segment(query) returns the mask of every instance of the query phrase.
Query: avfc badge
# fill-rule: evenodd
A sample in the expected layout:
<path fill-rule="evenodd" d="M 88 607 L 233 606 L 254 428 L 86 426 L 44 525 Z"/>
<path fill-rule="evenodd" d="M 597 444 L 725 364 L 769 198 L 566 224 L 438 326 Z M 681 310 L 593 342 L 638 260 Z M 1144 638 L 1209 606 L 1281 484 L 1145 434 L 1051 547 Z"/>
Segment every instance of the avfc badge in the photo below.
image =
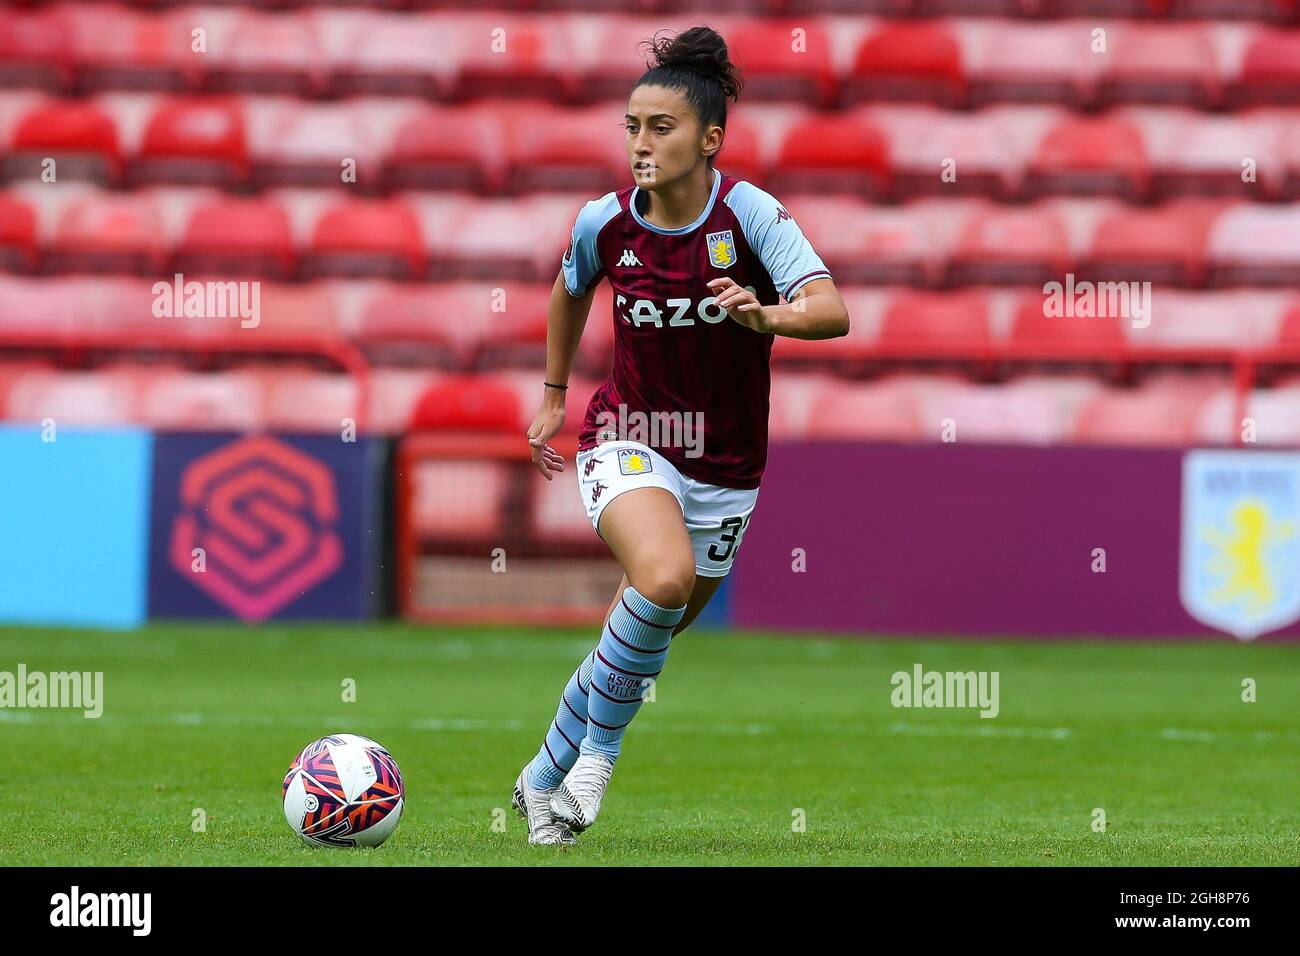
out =
<path fill-rule="evenodd" d="M 1246 641 L 1300 620 L 1300 455 L 1292 453 L 1263 454 L 1246 451 L 1192 451 L 1184 460 L 1182 515 L 1181 598 L 1187 613 L 1202 623 Z"/>
<path fill-rule="evenodd" d="M 737 258 L 732 231 L 728 230 L 705 235 L 709 253 L 709 260 L 712 265 L 719 268 L 726 268 L 735 263 Z"/>
<path fill-rule="evenodd" d="M 618 457 L 620 472 L 625 475 L 635 475 L 647 473 L 653 470 L 650 455 L 640 450 L 632 448 L 618 449 Z"/>

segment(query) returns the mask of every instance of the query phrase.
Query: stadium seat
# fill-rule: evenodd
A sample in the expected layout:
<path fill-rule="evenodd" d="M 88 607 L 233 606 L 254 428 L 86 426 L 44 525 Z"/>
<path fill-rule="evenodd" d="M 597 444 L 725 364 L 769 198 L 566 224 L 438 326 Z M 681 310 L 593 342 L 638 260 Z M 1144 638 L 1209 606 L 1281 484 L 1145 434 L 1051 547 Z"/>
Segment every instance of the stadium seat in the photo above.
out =
<path fill-rule="evenodd" d="M 921 440 L 930 433 L 929 427 L 923 429 L 921 415 L 916 396 L 916 386 L 912 377 L 896 376 L 869 383 L 838 382 L 819 395 L 813 403 L 808 416 L 806 435 L 809 440 L 863 440 L 912 442 Z M 938 436 L 938 424 L 934 423 L 933 434 Z"/>
<path fill-rule="evenodd" d="M 447 369 L 468 367 L 472 358 L 473 342 L 464 323 L 460 321 L 461 298 L 467 285 L 462 283 L 431 283 L 427 284 L 384 284 L 377 287 L 361 307 L 356 339 L 372 363 L 379 365 L 419 365 Z"/>
<path fill-rule="evenodd" d="M 1091 102 L 1099 64 L 1096 57 L 1088 55 L 1089 35 L 1069 21 L 966 21 L 959 28 L 969 35 L 964 46 L 970 52 L 968 75 L 971 103 L 976 106 L 999 102 L 1057 103 L 1079 109 Z"/>
<path fill-rule="evenodd" d="M 886 137 L 894 195 L 902 200 L 934 194 L 946 197 L 977 196 L 993 199 L 1008 197 L 1023 169 L 1025 157 L 1014 136 L 1009 135 L 997 110 L 963 113 L 950 113 L 926 107 L 867 107 L 864 112 Z"/>
<path fill-rule="evenodd" d="M 34 269 L 37 261 L 36 218 L 33 209 L 17 195 L 0 192 L 0 269 L 12 271 L 28 271 Z"/>
<path fill-rule="evenodd" d="M 1134 202 L 1147 194 L 1150 183 L 1150 168 L 1140 130 L 1132 123 L 1118 117 L 1106 116 L 1094 117 L 1072 116 L 1049 129 L 1037 146 L 1027 165 L 1022 190 L 1028 197 L 1050 193 L 1067 193 L 1085 195 L 1115 195 Z"/>
<path fill-rule="evenodd" d="M 1092 316 L 1049 316 L 1045 314 L 1045 301 L 1042 292 L 1036 291 L 1018 296 L 1012 310 L 1013 322 L 1007 340 L 1015 357 L 1026 359 L 1114 359 L 1123 356 L 1125 340 L 1120 328 L 1121 318 L 1112 315 Z"/>
<path fill-rule="evenodd" d="M 500 13 L 463 13 L 445 22 L 440 33 L 440 48 L 451 73 L 451 98 L 458 101 L 476 97 L 538 97 L 555 101 L 573 100 L 575 90 L 572 42 L 568 32 L 547 24 L 544 19 L 504 11 Z"/>
<path fill-rule="evenodd" d="M 1153 304 L 1147 328 L 1125 320 L 1120 325 L 1130 346 L 1162 350 L 1231 352 L 1240 349 L 1252 349 L 1275 343 L 1287 293 L 1267 290 L 1239 290 L 1212 292 L 1198 292 L 1170 289 L 1155 289 L 1152 294 Z"/>
<path fill-rule="evenodd" d="M 1215 49 L 1203 24 L 1148 24 L 1130 20 L 1113 29 L 1097 91 L 1098 100 L 1104 105 L 1133 102 L 1185 104 L 1199 108 L 1207 108 L 1217 103 L 1222 92 Z"/>
<path fill-rule="evenodd" d="M 263 197 L 243 198 L 215 196 L 197 204 L 192 208 L 181 238 L 173 253 L 171 267 L 175 272 L 201 274 L 227 274 L 282 279 L 290 277 L 295 271 L 295 258 L 289 221 L 284 209 L 272 199 Z"/>
<path fill-rule="evenodd" d="M 898 289 L 837 284 L 850 315 L 849 335 L 829 339 L 803 340 L 778 335 L 774 340 L 771 361 L 779 368 L 818 370 L 822 371 L 837 370 L 850 374 L 862 371 L 867 365 L 880 359 L 880 337 L 884 316 Z"/>
<path fill-rule="evenodd" d="M 171 98 L 159 103 L 148 119 L 137 154 L 128 159 L 126 174 L 128 181 L 133 183 L 152 182 L 218 185 L 229 189 L 243 183 L 249 175 L 250 167 L 243 114 L 237 102 L 222 98 L 204 98 Z"/>
<path fill-rule="evenodd" d="M 1148 280 L 1162 285 L 1201 286 L 1206 278 L 1206 242 L 1214 217 L 1224 208 L 1221 203 L 1192 200 L 1148 208 L 1125 207 L 1105 215 L 1096 226 L 1078 270 L 1086 278 L 1096 280 L 1137 281 Z"/>
<path fill-rule="evenodd" d="M 330 10 L 317 6 L 314 18 L 324 56 L 329 93 L 334 96 L 413 96 L 435 101 L 445 98 L 450 90 L 451 65 L 441 53 L 445 17 L 418 15 L 385 15 L 362 10 Z"/>
<path fill-rule="evenodd" d="M 191 31 L 194 27 L 190 17 L 132 10 L 117 4 L 83 4 L 67 6 L 72 36 L 72 51 L 78 88 L 85 91 L 124 90 L 147 91 L 181 91 L 195 85 L 199 75 L 198 58 L 191 50 Z"/>
<path fill-rule="evenodd" d="M 1237 19 L 1248 21 L 1294 23 L 1297 15 L 1297 0 L 1167 0 L 1169 7 L 1169 15 L 1176 18 L 1220 20 Z"/>
<path fill-rule="evenodd" d="M 1080 409 L 1073 437 L 1077 443 L 1128 446 L 1160 446 L 1193 444 L 1196 439 L 1197 422 L 1200 406 L 1215 389 L 1188 377 L 1180 384 L 1165 383 L 1134 389 L 1105 389 Z"/>
<path fill-rule="evenodd" d="M 451 107 L 428 105 L 411 113 L 397 128 L 385 156 L 384 179 L 390 189 L 407 188 L 474 191 L 485 194 L 504 190 L 507 156 L 505 126 L 499 102 Z"/>
<path fill-rule="evenodd" d="M 1195 438 L 1198 443 L 1228 445 L 1241 444 L 1244 428 L 1242 418 L 1247 417 L 1253 421 L 1254 432 L 1252 445 L 1294 447 L 1300 444 L 1300 385 L 1293 384 L 1286 387 L 1252 390 L 1247 396 L 1243 417 L 1236 389 L 1231 387 L 1220 388 L 1200 406 L 1195 425 Z"/>
<path fill-rule="evenodd" d="M 990 348 L 992 341 L 990 326 L 990 300 L 983 290 L 971 289 L 954 292 L 934 292 L 900 289 L 889 299 L 880 328 L 880 347 L 884 354 L 917 358 L 978 358 Z"/>
<path fill-rule="evenodd" d="M 70 89 L 72 81 L 72 36 L 66 9 L 59 6 L 32 10 L 0 9 L 0 87 L 35 87 L 54 94 Z"/>
<path fill-rule="evenodd" d="M 264 13 L 253 10 L 240 10 L 223 36 L 208 38 L 207 56 L 210 60 L 203 81 L 208 91 L 291 95 L 305 97 L 321 92 L 325 85 L 323 54 L 315 23 L 309 15 L 301 13 Z"/>
<path fill-rule="evenodd" d="M 744 65 L 744 95 L 752 100 L 788 100 L 825 109 L 832 107 L 838 95 L 838 78 L 834 68 L 830 38 L 825 27 L 816 21 L 758 17 L 740 20 L 727 33 L 727 43 L 736 60 Z M 796 30 L 800 31 L 798 44 L 792 41 Z"/>
<path fill-rule="evenodd" d="M 506 189 L 514 193 L 525 194 L 543 190 L 587 190 L 595 196 L 632 184 L 622 123 L 624 104 L 601 104 L 583 108 L 562 107 L 536 100 L 521 100 L 512 105 L 506 130 Z"/>
<path fill-rule="evenodd" d="M 264 384 L 255 372 L 242 370 L 222 372 L 174 372 L 161 374 L 150 379 L 145 386 L 141 398 L 140 413 L 142 422 L 158 430 L 258 431 L 266 426 L 264 406 Z"/>
<path fill-rule="evenodd" d="M 900 206 L 869 205 L 857 199 L 809 194 L 790 195 L 785 198 L 786 208 L 796 217 L 801 229 L 838 283 L 930 285 L 939 277 L 940 260 L 929 222 L 914 205 Z"/>
<path fill-rule="evenodd" d="M 1281 285 L 1294 286 L 1300 283 L 1300 205 L 1268 205 L 1249 203 L 1228 209 L 1218 216 L 1210 230 L 1207 245 L 1210 284 L 1221 287 L 1244 285 Z"/>
<path fill-rule="evenodd" d="M 1064 220 L 1057 211 L 1049 207 L 988 206 L 971 210 L 958 225 L 958 237 L 945 271 L 945 282 L 954 285 L 979 284 L 1040 284 L 1061 277 L 1069 268 L 1071 260 Z"/>
<path fill-rule="evenodd" d="M 527 366 L 544 369 L 546 364 L 547 318 L 551 287 L 543 283 L 476 283 L 468 300 L 461 298 L 467 305 L 454 313 L 463 326 L 472 330 L 476 346 L 474 362 L 476 368 L 485 369 L 514 366 Z"/>
<path fill-rule="evenodd" d="M 359 415 L 357 382 L 351 375 L 319 372 L 273 366 L 255 371 L 261 377 L 265 398 L 266 427 L 278 430 L 342 435 L 349 421 L 355 430 Z"/>
<path fill-rule="evenodd" d="M 341 186 L 347 159 L 355 162 L 356 185 L 379 185 L 382 168 L 381 139 L 373 134 L 366 119 L 364 101 L 309 104 L 274 98 L 258 98 L 248 101 L 248 139 L 253 181 L 258 186 Z"/>
<path fill-rule="evenodd" d="M 1026 384 L 987 385 L 961 382 L 942 382 L 936 387 L 922 391 L 916 397 L 922 420 L 942 436 L 942 429 L 951 428 L 956 441 L 1015 444 L 1052 444 L 1069 436 L 1073 426 L 1073 416 L 1058 402 L 1056 394 L 1036 383 Z"/>
<path fill-rule="evenodd" d="M 441 377 L 441 373 L 427 369 L 373 368 L 370 373 L 370 402 L 366 420 L 372 432 L 389 435 L 403 432 L 406 428 L 419 397 Z"/>
<path fill-rule="evenodd" d="M 933 102 L 950 108 L 961 104 L 966 98 L 967 90 L 961 51 L 955 36 L 943 21 L 899 21 L 885 21 L 862 40 L 841 91 L 841 105 L 848 106 L 867 100 L 912 101 Z"/>
<path fill-rule="evenodd" d="M 69 100 L 50 100 L 34 106 L 18 119 L 12 132 L 8 154 L 4 159 L 3 172 L 6 178 L 41 178 L 45 158 L 54 159 L 57 181 L 88 179 L 103 183 L 114 183 L 120 178 L 122 161 L 116 128 L 110 116 L 95 103 Z"/>
<path fill-rule="evenodd" d="M 241 336 L 259 335 L 289 342 L 297 341 L 307 344 L 317 343 L 327 346 L 341 336 L 336 304 L 339 298 L 337 286 L 329 282 L 298 284 L 262 282 L 259 287 L 260 322 L 257 326 L 238 329 Z M 230 326 L 239 324 L 232 318 Z"/>
<path fill-rule="evenodd" d="M 422 277 L 427 269 L 424 244 L 418 219 L 412 209 L 398 198 L 390 199 L 343 199 L 325 208 L 315 222 L 309 243 L 300 258 L 299 269 L 303 277 L 331 276 L 414 279 Z"/>
<path fill-rule="evenodd" d="M 46 270 L 52 272 L 102 272 L 147 275 L 157 273 L 163 264 L 166 247 L 163 218 L 157 202 L 152 196 L 105 192 L 87 195 L 68 204 L 61 214 L 45 260 Z"/>
<path fill-rule="evenodd" d="M 411 431 L 463 431 L 513 433 L 520 429 L 521 413 L 516 392 L 512 385 L 495 380 L 488 376 L 456 375 L 442 378 L 431 386 L 418 400 L 408 426 Z"/>
<path fill-rule="evenodd" d="M 569 476 L 567 471 L 548 481 L 536 473 L 528 475 L 529 509 L 529 523 L 533 536 L 550 544 L 585 545 L 594 543 L 603 548 L 584 509 L 576 481 L 565 479 Z"/>
<path fill-rule="evenodd" d="M 1247 45 L 1242 57 L 1239 71 L 1228 92 L 1229 101 L 1236 106 L 1263 104 L 1294 105 L 1300 97 L 1300 34 L 1293 29 L 1267 27 L 1258 29 Z"/>
<path fill-rule="evenodd" d="M 1175 114 L 1168 118 L 1169 128 L 1160 135 L 1148 124 L 1145 136 L 1151 145 L 1152 193 L 1155 198 L 1186 195 L 1233 196 L 1255 200 L 1274 199 L 1280 194 L 1283 181 L 1281 146 L 1283 126 L 1274 115 L 1239 115 L 1209 116 L 1197 113 Z M 1253 178 L 1244 178 L 1246 159 L 1253 161 Z"/>
<path fill-rule="evenodd" d="M 424 233 L 431 259 L 431 278 L 443 279 L 453 278 L 554 282 L 578 211 L 593 197 L 585 193 L 559 194 L 547 193 L 520 198 L 477 200 L 458 203 L 453 198 L 451 206 L 433 214 L 433 218 L 446 217 L 435 227 L 424 217 Z M 429 205 L 419 204 L 416 210 L 428 214 Z"/>
<path fill-rule="evenodd" d="M 769 404 L 769 425 L 768 432 L 770 441 L 797 440 L 806 437 L 809 432 L 813 409 L 824 391 L 838 387 L 839 381 L 836 377 L 822 373 L 803 373 L 780 370 L 772 374 Z"/>
<path fill-rule="evenodd" d="M 840 115 L 827 113 L 814 115 L 790 125 L 781 139 L 775 163 L 768 175 L 771 191 L 779 194 L 796 191 L 843 193 L 866 197 L 887 195 L 890 187 L 890 163 L 885 136 L 861 114 Z"/>

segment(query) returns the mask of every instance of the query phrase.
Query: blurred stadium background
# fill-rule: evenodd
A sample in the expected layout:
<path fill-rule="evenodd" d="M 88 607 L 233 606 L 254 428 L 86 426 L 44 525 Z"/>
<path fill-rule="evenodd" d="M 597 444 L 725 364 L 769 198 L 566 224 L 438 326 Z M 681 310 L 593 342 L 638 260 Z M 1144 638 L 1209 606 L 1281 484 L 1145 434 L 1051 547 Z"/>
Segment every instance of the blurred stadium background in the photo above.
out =
<path fill-rule="evenodd" d="M 791 210 L 835 276 L 854 322 L 846 340 L 775 343 L 771 428 L 775 448 L 806 441 L 917 447 L 942 442 L 944 419 L 959 423 L 962 444 L 1172 449 L 1242 444 L 1244 416 L 1257 421 L 1257 444 L 1295 447 L 1300 436 L 1300 10 L 1293 0 L 781 0 L 758 2 L 531 0 L 462 8 L 416 0 L 284 3 L 19 3 L 0 7 L 0 406 L 12 434 L 47 422 L 74 431 L 138 427 L 153 440 L 153 491 L 220 444 L 198 435 L 357 435 L 368 452 L 364 513 L 365 615 L 390 611 L 424 620 L 592 621 L 606 605 L 617 573 L 584 517 L 571 481 L 539 482 L 521 457 L 544 366 L 546 302 L 576 210 L 588 199 L 630 184 L 619 117 L 643 65 L 634 44 L 658 30 L 707 21 L 726 37 L 748 83 L 731 118 L 719 168 L 770 189 Z M 1067 275 L 1155 283 L 1158 319 L 1145 328 L 1119 317 L 1064 320 L 1044 317 L 1042 283 Z M 204 533 L 225 537 L 241 596 L 198 609 L 262 618 L 292 603 L 251 597 L 300 565 L 277 532 L 217 526 Z M 244 328 L 238 316 L 158 318 L 155 281 L 260 281 L 260 323 Z M 564 445 L 569 451 L 587 399 L 609 367 L 612 332 L 608 286 L 598 292 L 573 375 Z M 178 546 L 155 499 L 153 556 Z M 489 574 L 483 555 L 504 546 L 511 574 Z M 290 513 L 298 507 L 257 481 L 254 491 Z M 170 604 L 155 574 L 148 575 L 155 610 Z"/>

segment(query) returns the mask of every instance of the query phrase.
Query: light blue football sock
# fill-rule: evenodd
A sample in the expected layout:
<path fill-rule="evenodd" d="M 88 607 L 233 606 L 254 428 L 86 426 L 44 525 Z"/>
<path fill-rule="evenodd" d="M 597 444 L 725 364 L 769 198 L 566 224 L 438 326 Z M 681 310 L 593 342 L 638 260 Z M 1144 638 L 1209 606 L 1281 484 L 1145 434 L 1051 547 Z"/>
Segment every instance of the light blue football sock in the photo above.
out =
<path fill-rule="evenodd" d="M 647 688 L 659 675 L 666 659 L 674 628 L 682 620 L 686 607 L 663 608 L 647 600 L 634 587 L 627 587 L 608 620 L 596 649 L 589 684 L 587 734 L 579 745 L 582 754 L 601 753 L 612 762 L 617 760 L 626 728 L 640 708 Z"/>
<path fill-rule="evenodd" d="M 549 727 L 541 748 L 531 763 L 527 775 L 527 786 L 531 789 L 553 789 L 560 784 L 578 756 L 580 744 L 587 730 L 589 686 L 595 657 L 594 649 L 572 675 L 562 695 L 555 719 Z"/>

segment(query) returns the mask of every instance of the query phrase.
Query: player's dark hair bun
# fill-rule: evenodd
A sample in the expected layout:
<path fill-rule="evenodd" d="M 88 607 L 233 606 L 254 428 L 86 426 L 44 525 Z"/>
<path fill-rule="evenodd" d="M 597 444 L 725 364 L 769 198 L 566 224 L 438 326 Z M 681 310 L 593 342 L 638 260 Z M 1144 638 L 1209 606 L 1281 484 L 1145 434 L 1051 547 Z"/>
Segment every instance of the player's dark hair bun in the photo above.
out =
<path fill-rule="evenodd" d="M 716 31 L 706 26 L 697 26 L 674 36 L 661 37 L 658 33 L 641 43 L 650 47 L 650 57 L 646 71 L 633 88 L 643 85 L 657 85 L 682 90 L 687 101 L 698 117 L 703 129 L 715 125 L 725 129 L 727 118 L 727 100 L 737 101 L 743 83 L 737 66 L 731 61 L 726 43 Z M 708 156 L 708 163 L 712 166 L 717 152 Z"/>
<path fill-rule="evenodd" d="M 657 33 L 653 39 L 644 42 L 651 44 L 652 67 L 678 68 L 696 71 L 718 82 L 725 97 L 736 101 L 743 85 L 738 69 L 730 60 L 727 46 L 720 34 L 706 26 L 698 26 L 672 37 L 660 37 Z"/>

